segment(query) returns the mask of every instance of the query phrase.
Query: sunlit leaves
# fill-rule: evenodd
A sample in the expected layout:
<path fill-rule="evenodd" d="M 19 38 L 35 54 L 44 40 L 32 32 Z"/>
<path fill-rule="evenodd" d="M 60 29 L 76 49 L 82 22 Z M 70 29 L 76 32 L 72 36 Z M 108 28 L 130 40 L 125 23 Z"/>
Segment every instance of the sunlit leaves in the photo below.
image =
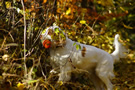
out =
<path fill-rule="evenodd" d="M 34 55 L 34 61 L 41 59 L 40 58 L 40 52 L 46 53 L 40 48 L 40 44 L 36 43 L 36 44 L 32 46 L 33 42 L 35 42 L 38 37 L 41 30 L 45 33 L 46 31 L 45 27 L 52 25 L 53 22 L 56 22 L 61 28 L 65 30 L 68 37 L 75 41 L 86 44 L 95 46 L 104 50 L 110 53 L 114 50 L 113 44 L 114 36 L 117 32 L 124 38 L 122 42 L 128 47 L 129 44 L 131 48 L 134 48 L 134 43 L 132 46 L 131 42 L 135 43 L 134 42 L 135 38 L 134 34 L 130 35 L 133 31 L 134 27 L 135 15 L 133 12 L 134 8 L 134 1 L 132 0 L 127 1 L 119 0 L 115 0 L 116 7 L 110 8 L 105 7 L 108 6 L 113 7 L 113 0 L 95 0 L 93 4 L 95 5 L 87 5 L 91 0 L 85 0 L 83 1 L 88 1 L 86 4 L 87 8 L 82 8 L 81 4 L 83 0 L 64 0 L 57 0 L 57 6 L 56 10 L 58 15 L 53 15 L 53 8 L 55 8 L 53 0 L 42 0 L 39 3 L 38 0 L 23 0 L 25 5 L 25 10 L 23 13 L 22 6 L 19 0 L 3 0 L 0 3 L 1 8 L 2 8 L 0 17 L 1 31 L 4 27 L 5 30 L 9 30 L 9 33 L 5 33 L 1 32 L 2 38 L 6 38 L 6 40 L 0 39 L 1 47 L 1 61 L 3 66 L 0 68 L 1 72 L 14 73 L 22 77 L 22 78 L 18 77 L 13 78 L 10 75 L 5 78 L 14 86 L 18 86 L 15 88 L 24 88 L 28 89 L 28 87 L 32 87 L 31 83 L 32 84 L 43 87 L 50 90 L 51 83 L 50 85 L 51 80 L 48 79 L 40 81 L 33 79 L 38 78 L 36 73 L 41 71 L 33 68 L 32 75 L 33 80 L 28 80 L 27 84 L 21 83 L 16 83 L 16 81 L 23 81 L 23 75 L 24 71 L 22 64 L 24 64 L 22 59 L 20 63 L 16 63 L 22 58 L 23 46 L 23 35 L 22 37 L 23 29 L 22 31 L 23 25 L 23 14 L 26 13 L 27 29 L 28 30 L 27 34 L 30 34 L 31 40 L 27 40 L 27 52 L 30 53 L 30 57 L 28 54 L 27 58 L 33 58 Z M 114 85 L 114 87 L 116 83 L 119 86 L 125 85 L 126 89 L 135 89 L 133 78 L 134 74 L 133 66 L 128 67 L 126 66 L 130 65 L 135 62 L 135 55 L 133 50 L 126 60 L 129 65 L 120 65 L 118 69 L 125 67 L 128 69 L 125 70 L 130 73 L 123 75 L 125 69 L 122 69 L 117 72 L 119 76 Z M 55 31 L 56 36 L 52 35 L 54 39 L 60 42 L 64 42 L 66 38 L 64 34 L 56 28 Z M 50 66 L 48 69 L 49 63 L 49 59 L 45 58 L 46 54 L 42 54 L 41 60 L 47 61 L 43 67 L 46 67 L 45 71 L 45 75 L 49 76 Z M 18 44 L 19 48 L 10 48 L 16 45 L 7 45 L 7 43 L 12 42 L 8 34 L 13 35 L 14 41 Z M 81 46 L 77 43 L 74 44 L 75 49 L 80 50 Z M 28 50 L 34 47 L 34 53 Z M 7 61 L 11 61 L 11 65 L 6 65 Z M 76 86 L 73 86 L 76 90 L 77 83 L 72 83 Z M 3 1 L 5 5 L 3 9 L 3 7 Z M 7 10 L 3 11 L 5 7 Z M 49 83 L 47 86 L 45 82 Z M 51 81 L 55 84 L 54 80 Z M 126 39 L 128 35 L 129 39 Z M 115 89 L 121 89 L 120 87 Z M 40 10 L 42 12 L 39 12 L 39 8 Z M 81 84 L 83 81 L 81 79 Z M 63 85 L 63 82 L 60 83 Z M 3 74 L 1 77 L 3 78 Z M 6 47 L 1 46 L 7 46 Z M 6 19 L 6 24 L 5 22 Z"/>
<path fill-rule="evenodd" d="M 111 0 L 97 0 L 97 3 L 102 5 L 105 6 L 114 6 L 113 2 L 115 1 Z"/>
<path fill-rule="evenodd" d="M 123 7 L 121 7 L 119 8 L 127 14 L 129 13 L 129 11 Z"/>
<path fill-rule="evenodd" d="M 5 1 L 6 7 L 7 9 L 11 8 L 11 3 L 12 2 L 8 1 L 6 3 Z"/>
<path fill-rule="evenodd" d="M 74 42 L 73 45 L 74 46 L 77 44 Z"/>
<path fill-rule="evenodd" d="M 133 27 L 129 26 L 128 26 L 123 23 L 123 26 L 128 29 L 135 29 Z"/>
<path fill-rule="evenodd" d="M 86 21 L 84 20 L 80 20 L 81 25 L 82 24 L 86 24 Z"/>
<path fill-rule="evenodd" d="M 129 14 L 128 17 L 128 21 L 134 21 L 135 17 L 135 14 Z"/>
<path fill-rule="evenodd" d="M 18 90 L 24 90 L 25 86 L 24 84 L 19 82 L 17 85 Z"/>
<path fill-rule="evenodd" d="M 43 0 L 43 4 L 47 2 L 47 0 Z"/>
<path fill-rule="evenodd" d="M 76 47 L 77 50 L 81 49 L 81 48 L 80 44 L 77 44 Z"/>
<path fill-rule="evenodd" d="M 45 28 L 42 32 L 43 35 L 46 31 L 46 30 Z"/>
<path fill-rule="evenodd" d="M 29 0 L 24 0 L 24 2 L 27 2 Z"/>
<path fill-rule="evenodd" d="M 66 10 L 66 15 L 69 15 L 71 12 L 71 8 L 68 8 L 67 12 Z"/>
<path fill-rule="evenodd" d="M 73 44 L 73 46 L 76 46 L 76 49 L 78 50 L 82 49 L 81 48 L 80 44 L 77 44 L 75 41 Z"/>
<path fill-rule="evenodd" d="M 59 28 L 55 28 L 54 30 L 56 34 L 57 36 L 59 32 Z"/>
<path fill-rule="evenodd" d="M 86 13 L 87 11 L 87 9 L 86 8 L 82 8 L 82 13 Z"/>
<path fill-rule="evenodd" d="M 61 81 L 59 81 L 60 86 L 64 85 L 63 84 L 63 82 Z"/>

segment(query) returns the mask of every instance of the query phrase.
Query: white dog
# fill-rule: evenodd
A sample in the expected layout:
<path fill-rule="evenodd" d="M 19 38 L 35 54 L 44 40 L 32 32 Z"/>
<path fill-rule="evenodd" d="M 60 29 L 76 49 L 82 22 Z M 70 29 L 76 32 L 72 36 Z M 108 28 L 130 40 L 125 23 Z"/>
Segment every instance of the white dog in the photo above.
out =
<path fill-rule="evenodd" d="M 76 44 L 75 46 L 75 41 L 73 41 L 67 37 L 65 39 L 57 40 L 53 38 L 56 36 L 56 32 L 57 32 L 57 36 L 61 30 L 58 26 L 52 26 L 48 28 L 47 28 L 45 32 L 41 34 L 40 40 L 41 38 L 42 44 L 45 40 L 49 40 L 51 41 L 50 54 L 51 64 L 54 66 L 59 66 L 60 68 L 60 73 L 58 81 L 62 81 L 64 82 L 69 81 L 71 77 L 71 73 L 69 72 L 73 69 L 73 65 L 77 68 L 86 70 L 90 73 L 90 77 L 95 86 L 96 90 L 104 90 L 105 88 L 108 90 L 112 90 L 113 88 L 113 86 L 110 80 L 114 77 L 113 68 L 114 68 L 113 64 L 119 60 L 119 59 L 124 57 L 126 55 L 122 54 L 126 51 L 125 50 L 118 40 L 119 36 L 118 34 L 116 35 L 114 40 L 115 50 L 112 54 L 110 54 L 103 50 L 90 45 L 81 44 L 76 42 Z M 76 45 L 78 45 L 82 48 L 80 49 L 76 50 Z M 73 62 L 71 63 L 70 61 L 69 63 L 69 59 Z M 57 31 L 58 30 L 60 31 Z"/>

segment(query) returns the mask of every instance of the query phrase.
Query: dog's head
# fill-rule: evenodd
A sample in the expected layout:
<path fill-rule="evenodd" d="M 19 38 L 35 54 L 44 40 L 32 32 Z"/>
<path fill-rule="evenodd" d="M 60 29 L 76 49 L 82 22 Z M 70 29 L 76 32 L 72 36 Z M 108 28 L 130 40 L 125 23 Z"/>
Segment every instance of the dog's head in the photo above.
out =
<path fill-rule="evenodd" d="M 57 26 L 51 26 L 47 28 L 48 29 L 43 30 L 41 35 L 40 36 L 41 41 L 44 47 L 47 48 L 54 47 L 52 48 L 56 47 L 63 46 L 66 44 L 66 37 L 62 30 Z"/>

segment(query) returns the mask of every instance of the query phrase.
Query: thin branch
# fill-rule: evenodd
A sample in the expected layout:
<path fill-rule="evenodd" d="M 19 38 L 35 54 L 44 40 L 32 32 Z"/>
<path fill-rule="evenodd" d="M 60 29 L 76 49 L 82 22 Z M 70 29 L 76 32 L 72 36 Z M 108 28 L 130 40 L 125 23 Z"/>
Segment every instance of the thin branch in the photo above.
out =
<path fill-rule="evenodd" d="M 41 70 L 43 77 L 44 75 L 45 80 L 47 80 L 46 76 L 43 71 L 43 69 L 41 65 L 40 58 L 41 60 L 41 55 L 39 58 L 39 63 Z"/>
<path fill-rule="evenodd" d="M 25 71 L 24 76 L 28 75 L 27 74 L 26 59 L 26 22 L 25 9 L 24 5 L 23 0 L 21 0 L 21 2 L 23 9 L 24 22 L 24 65 Z"/>
<path fill-rule="evenodd" d="M 7 32 L 8 32 L 8 33 L 14 43 L 14 39 L 12 35 L 11 34 L 11 30 L 9 33 L 9 31 L 4 29 L 0 29 L 1 30 Z"/>

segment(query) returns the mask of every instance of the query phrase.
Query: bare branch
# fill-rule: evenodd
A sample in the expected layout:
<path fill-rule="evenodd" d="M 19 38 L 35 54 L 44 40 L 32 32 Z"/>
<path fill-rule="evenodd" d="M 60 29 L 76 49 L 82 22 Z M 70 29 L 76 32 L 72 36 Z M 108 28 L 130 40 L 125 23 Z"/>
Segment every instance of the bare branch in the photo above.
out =
<path fill-rule="evenodd" d="M 23 9 L 24 22 L 24 65 L 25 71 L 24 76 L 27 75 L 27 71 L 26 62 L 26 22 L 25 9 L 24 5 L 23 0 L 21 0 L 21 2 Z"/>

